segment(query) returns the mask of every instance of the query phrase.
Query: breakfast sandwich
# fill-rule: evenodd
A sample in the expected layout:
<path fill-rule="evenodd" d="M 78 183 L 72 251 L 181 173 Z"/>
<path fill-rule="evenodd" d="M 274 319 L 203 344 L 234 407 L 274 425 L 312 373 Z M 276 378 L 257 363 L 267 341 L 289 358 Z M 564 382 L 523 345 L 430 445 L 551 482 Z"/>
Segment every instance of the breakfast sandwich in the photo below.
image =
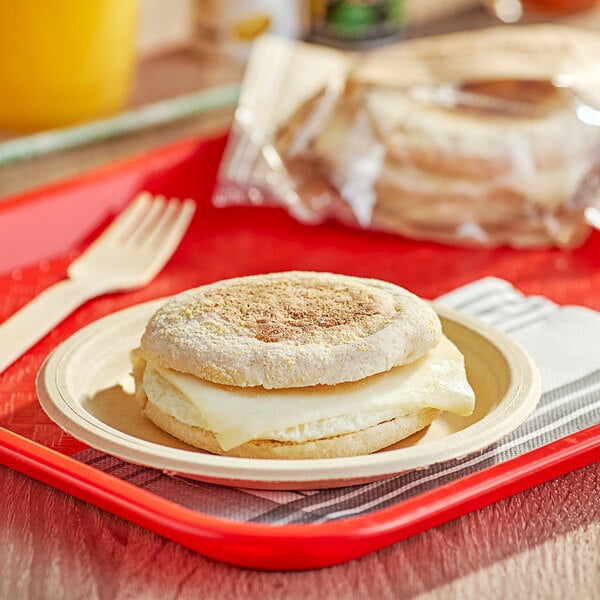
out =
<path fill-rule="evenodd" d="M 391 445 L 428 426 L 442 410 L 465 416 L 473 412 L 475 398 L 466 376 L 463 354 L 443 334 L 439 318 L 428 303 L 397 285 L 377 280 L 327 273 L 293 271 L 228 279 L 183 292 L 170 298 L 149 320 L 138 349 L 132 352 L 136 397 L 144 414 L 160 428 L 191 445 L 211 453 L 241 457 L 299 459 L 350 456 L 371 453 Z"/>

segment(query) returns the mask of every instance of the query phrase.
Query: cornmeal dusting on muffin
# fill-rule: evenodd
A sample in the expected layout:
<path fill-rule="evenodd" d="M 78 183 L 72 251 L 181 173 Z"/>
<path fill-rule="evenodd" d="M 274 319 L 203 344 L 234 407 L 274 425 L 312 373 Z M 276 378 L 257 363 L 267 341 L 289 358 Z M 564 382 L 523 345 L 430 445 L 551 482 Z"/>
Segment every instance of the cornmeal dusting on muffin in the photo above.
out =
<path fill-rule="evenodd" d="M 273 342 L 290 339 L 300 342 L 328 341 L 328 330 L 350 326 L 359 334 L 366 335 L 379 328 L 393 318 L 395 313 L 393 304 L 382 295 L 359 286 L 349 287 L 315 280 L 299 282 L 276 280 L 263 287 L 252 286 L 245 283 L 237 283 L 215 290 L 206 291 L 203 297 L 190 303 L 184 310 L 185 317 L 192 318 L 210 314 L 247 331 L 258 340 L 265 342 Z M 350 336 L 346 341 L 353 341 Z"/>

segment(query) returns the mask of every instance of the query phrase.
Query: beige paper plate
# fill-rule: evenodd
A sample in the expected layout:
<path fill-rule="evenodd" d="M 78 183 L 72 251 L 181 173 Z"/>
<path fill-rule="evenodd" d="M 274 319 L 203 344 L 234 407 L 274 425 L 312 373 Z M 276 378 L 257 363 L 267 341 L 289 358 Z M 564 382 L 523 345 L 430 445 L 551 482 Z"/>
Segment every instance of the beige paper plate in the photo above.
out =
<path fill-rule="evenodd" d="M 458 313 L 437 307 L 446 334 L 465 355 L 468 378 L 476 394 L 476 411 L 470 418 L 444 413 L 427 429 L 389 448 L 374 454 L 350 458 L 299 460 L 246 459 L 212 455 L 187 445 L 159 429 L 140 413 L 132 394 L 133 382 L 130 376 L 129 352 L 137 346 L 147 321 L 163 300 L 131 307 L 99 320 L 82 329 L 62 344 L 49 356 L 38 375 L 37 386 L 41 405 L 51 419 L 67 432 L 92 447 L 127 461 L 213 483 L 267 489 L 294 489 L 344 486 L 374 480 L 467 455 L 491 445 L 521 424 L 535 408 L 541 394 L 541 382 L 539 372 L 525 352 L 500 332 Z"/>

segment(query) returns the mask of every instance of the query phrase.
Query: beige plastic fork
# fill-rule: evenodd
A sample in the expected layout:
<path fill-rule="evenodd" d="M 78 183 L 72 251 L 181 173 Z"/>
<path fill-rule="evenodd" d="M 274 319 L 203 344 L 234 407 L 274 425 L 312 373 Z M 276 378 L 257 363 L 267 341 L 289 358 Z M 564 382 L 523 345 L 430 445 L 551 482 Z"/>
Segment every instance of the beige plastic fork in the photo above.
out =
<path fill-rule="evenodd" d="M 134 289 L 147 285 L 164 266 L 178 246 L 192 218 L 196 204 L 191 200 L 180 201 L 176 199 L 167 200 L 163 197 L 142 192 L 68 268 L 68 278 L 48 288 L 0 325 L 0 373 L 85 301 L 106 293 Z"/>

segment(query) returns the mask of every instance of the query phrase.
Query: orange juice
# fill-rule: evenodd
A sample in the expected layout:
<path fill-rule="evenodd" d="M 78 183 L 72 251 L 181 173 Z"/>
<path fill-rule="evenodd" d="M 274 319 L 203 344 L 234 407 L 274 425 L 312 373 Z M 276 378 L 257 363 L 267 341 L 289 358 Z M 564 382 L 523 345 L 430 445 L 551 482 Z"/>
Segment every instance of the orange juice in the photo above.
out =
<path fill-rule="evenodd" d="M 0 129 L 23 132 L 62 126 L 108 114 L 121 108 L 127 100 L 134 66 L 138 0 L 0 0 Z"/>

